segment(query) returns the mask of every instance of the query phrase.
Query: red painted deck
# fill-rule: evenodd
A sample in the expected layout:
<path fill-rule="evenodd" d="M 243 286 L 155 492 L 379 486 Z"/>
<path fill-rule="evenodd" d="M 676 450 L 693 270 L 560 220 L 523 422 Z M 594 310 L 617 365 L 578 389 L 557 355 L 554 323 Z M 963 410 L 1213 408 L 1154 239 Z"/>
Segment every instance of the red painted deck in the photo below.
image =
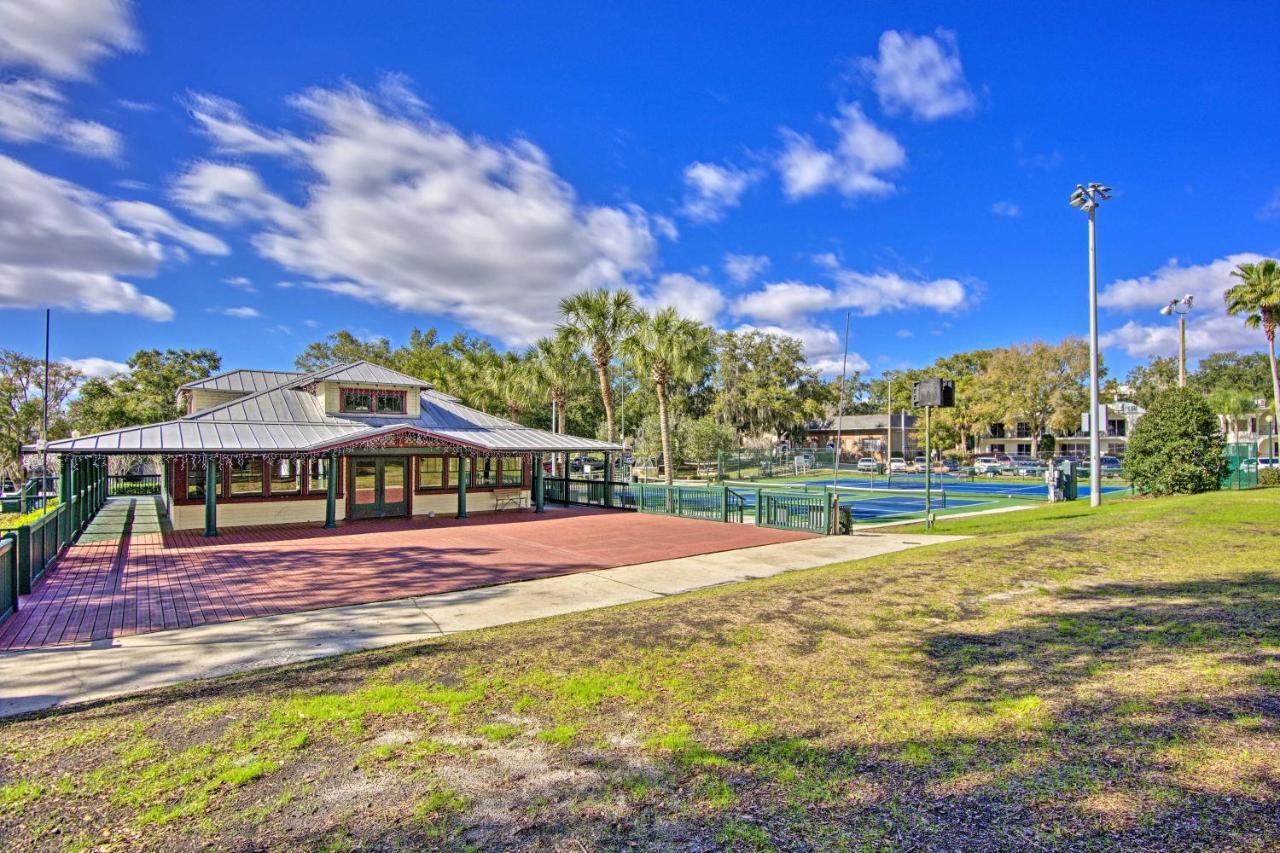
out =
<path fill-rule="evenodd" d="M 481 516 L 464 521 L 449 519 L 405 519 L 355 522 L 331 531 L 309 526 L 236 528 L 208 540 L 197 532 L 136 534 L 126 540 L 78 544 L 70 548 L 23 602 L 21 611 L 0 627 L 0 650 L 14 650 L 116 637 L 283 613 L 401 598 L 808 538 L 808 534 L 627 512 L 578 509 L 550 511 L 540 517 L 528 513 Z"/>

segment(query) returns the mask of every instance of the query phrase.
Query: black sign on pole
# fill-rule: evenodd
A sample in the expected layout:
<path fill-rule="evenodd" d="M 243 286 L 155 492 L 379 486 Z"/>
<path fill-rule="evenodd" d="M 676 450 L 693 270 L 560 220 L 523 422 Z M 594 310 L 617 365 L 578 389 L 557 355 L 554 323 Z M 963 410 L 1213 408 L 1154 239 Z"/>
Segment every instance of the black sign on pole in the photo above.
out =
<path fill-rule="evenodd" d="M 912 406 L 918 408 L 927 407 L 936 407 L 943 408 L 955 406 L 955 381 L 933 377 L 915 382 L 912 387 Z"/>

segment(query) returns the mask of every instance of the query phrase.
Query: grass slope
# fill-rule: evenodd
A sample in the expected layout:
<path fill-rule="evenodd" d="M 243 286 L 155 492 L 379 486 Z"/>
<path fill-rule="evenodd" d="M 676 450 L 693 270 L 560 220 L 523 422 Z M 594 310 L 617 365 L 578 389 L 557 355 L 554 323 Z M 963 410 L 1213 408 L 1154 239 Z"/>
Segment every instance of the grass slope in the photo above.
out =
<path fill-rule="evenodd" d="M 0 725 L 0 836 L 12 848 L 270 848 L 525 847 L 578 849 L 634 845 L 690 848 L 1254 849 L 1280 846 L 1280 490 L 1111 503 L 1097 514 L 1078 504 L 946 523 L 944 532 L 978 532 L 983 538 L 661 600 L 243 676 Z"/>

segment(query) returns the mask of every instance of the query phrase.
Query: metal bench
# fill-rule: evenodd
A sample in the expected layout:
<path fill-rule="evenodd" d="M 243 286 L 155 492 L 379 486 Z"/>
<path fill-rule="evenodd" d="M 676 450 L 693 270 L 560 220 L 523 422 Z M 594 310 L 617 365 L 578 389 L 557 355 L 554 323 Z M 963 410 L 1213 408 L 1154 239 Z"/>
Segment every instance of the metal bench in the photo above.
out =
<path fill-rule="evenodd" d="M 495 511 L 501 511 L 507 509 L 520 509 L 528 507 L 528 499 L 523 490 L 518 489 L 494 489 L 493 494 Z"/>

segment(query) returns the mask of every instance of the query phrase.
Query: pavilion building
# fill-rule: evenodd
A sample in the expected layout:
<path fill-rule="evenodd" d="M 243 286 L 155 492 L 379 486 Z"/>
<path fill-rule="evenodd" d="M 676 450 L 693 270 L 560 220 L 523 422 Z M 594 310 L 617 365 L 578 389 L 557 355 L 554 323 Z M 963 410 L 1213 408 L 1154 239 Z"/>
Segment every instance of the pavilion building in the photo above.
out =
<path fill-rule="evenodd" d="M 311 372 L 234 370 L 181 386 L 177 400 L 185 413 L 179 419 L 49 442 L 48 453 L 59 454 L 65 471 L 75 457 L 151 457 L 160 459 L 162 500 L 174 530 L 201 529 L 213 536 L 219 527 L 312 522 L 333 526 L 344 520 L 448 514 L 458 516 L 516 507 L 542 511 L 544 501 L 543 460 L 552 454 L 569 453 L 602 453 L 608 481 L 617 444 L 530 428 L 474 409 L 418 379 L 362 360 Z"/>

